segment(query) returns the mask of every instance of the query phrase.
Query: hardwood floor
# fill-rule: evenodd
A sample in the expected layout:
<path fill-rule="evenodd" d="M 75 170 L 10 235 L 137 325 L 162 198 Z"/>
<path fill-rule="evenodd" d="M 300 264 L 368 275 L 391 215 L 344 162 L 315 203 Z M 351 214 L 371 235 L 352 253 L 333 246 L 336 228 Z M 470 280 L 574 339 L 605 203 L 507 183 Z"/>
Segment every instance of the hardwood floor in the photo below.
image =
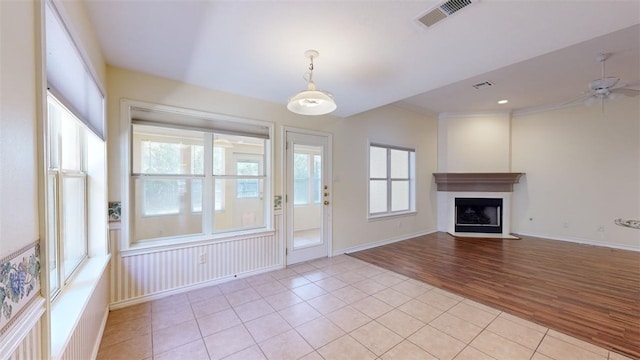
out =
<path fill-rule="evenodd" d="M 354 257 L 441 288 L 592 343 L 635 358 L 640 358 L 640 253 L 636 252 L 529 237 L 518 240 L 485 239 L 477 238 L 455 238 L 449 234 L 441 232 L 350 254 Z"/>

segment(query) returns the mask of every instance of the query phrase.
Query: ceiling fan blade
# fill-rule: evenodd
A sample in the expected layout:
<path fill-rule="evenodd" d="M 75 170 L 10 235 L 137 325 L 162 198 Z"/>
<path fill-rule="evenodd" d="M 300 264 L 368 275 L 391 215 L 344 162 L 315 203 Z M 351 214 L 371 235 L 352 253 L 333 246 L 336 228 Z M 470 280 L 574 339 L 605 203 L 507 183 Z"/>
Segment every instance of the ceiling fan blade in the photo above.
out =
<path fill-rule="evenodd" d="M 623 88 L 619 88 L 611 91 L 612 93 L 619 94 L 630 97 L 634 97 L 640 95 L 640 88 L 636 89 L 632 88 L 624 87 Z"/>
<path fill-rule="evenodd" d="M 610 90 L 623 89 L 627 89 L 640 91 L 640 81 L 636 82 L 628 83 L 624 83 L 616 84 L 618 85 L 612 87 Z"/>
<path fill-rule="evenodd" d="M 636 82 L 634 83 L 626 84 L 620 87 L 629 90 L 640 91 L 640 82 Z"/>

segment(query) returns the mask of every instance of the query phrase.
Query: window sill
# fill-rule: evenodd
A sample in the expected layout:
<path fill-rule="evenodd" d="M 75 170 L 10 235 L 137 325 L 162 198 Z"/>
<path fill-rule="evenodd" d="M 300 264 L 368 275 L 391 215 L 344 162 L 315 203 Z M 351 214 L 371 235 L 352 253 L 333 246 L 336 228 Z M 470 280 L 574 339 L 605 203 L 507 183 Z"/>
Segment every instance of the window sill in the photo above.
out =
<path fill-rule="evenodd" d="M 123 257 L 133 256 L 152 253 L 178 249 L 182 249 L 199 246 L 206 244 L 233 241 L 249 237 L 254 237 L 272 235 L 276 232 L 274 229 L 261 229 L 241 231 L 235 231 L 232 233 L 221 233 L 213 235 L 207 235 L 184 237 L 180 237 L 163 240 L 152 240 L 134 243 L 127 248 L 120 250 L 119 254 Z"/>
<path fill-rule="evenodd" d="M 389 214 L 373 215 L 368 216 L 368 221 L 374 221 L 385 220 L 410 216 L 415 216 L 417 213 L 417 211 L 408 211 L 404 212 L 401 212 Z"/>
<path fill-rule="evenodd" d="M 92 296 L 97 285 L 108 265 L 111 255 L 104 255 L 89 258 L 74 277 L 71 282 L 57 298 L 52 305 L 51 314 L 51 352 L 52 358 L 56 359 L 60 357 L 65 349 Z"/>

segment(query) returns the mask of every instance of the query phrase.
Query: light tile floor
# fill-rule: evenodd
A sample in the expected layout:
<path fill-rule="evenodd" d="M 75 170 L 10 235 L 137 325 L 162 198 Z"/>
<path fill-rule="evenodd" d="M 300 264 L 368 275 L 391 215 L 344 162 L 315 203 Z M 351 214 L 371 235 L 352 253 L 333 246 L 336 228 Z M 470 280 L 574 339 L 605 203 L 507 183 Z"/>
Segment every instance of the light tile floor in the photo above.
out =
<path fill-rule="evenodd" d="M 578 359 L 629 359 L 618 354 L 420 282 L 347 256 L 343 255 L 295 265 L 288 268 L 211 286 L 110 312 L 97 359 L 179 359 L 183 360 L 212 359 L 270 360 L 311 359 L 509 359 L 555 360 Z"/>

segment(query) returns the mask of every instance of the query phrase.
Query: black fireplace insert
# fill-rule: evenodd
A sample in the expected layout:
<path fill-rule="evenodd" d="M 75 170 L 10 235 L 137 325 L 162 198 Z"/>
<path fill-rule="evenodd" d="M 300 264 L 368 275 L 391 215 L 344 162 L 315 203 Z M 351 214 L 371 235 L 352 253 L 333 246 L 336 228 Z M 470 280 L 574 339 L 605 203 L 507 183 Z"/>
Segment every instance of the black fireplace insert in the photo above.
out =
<path fill-rule="evenodd" d="M 502 233 L 502 210 L 503 200 L 500 198 L 455 198 L 455 232 L 493 233 Z"/>

